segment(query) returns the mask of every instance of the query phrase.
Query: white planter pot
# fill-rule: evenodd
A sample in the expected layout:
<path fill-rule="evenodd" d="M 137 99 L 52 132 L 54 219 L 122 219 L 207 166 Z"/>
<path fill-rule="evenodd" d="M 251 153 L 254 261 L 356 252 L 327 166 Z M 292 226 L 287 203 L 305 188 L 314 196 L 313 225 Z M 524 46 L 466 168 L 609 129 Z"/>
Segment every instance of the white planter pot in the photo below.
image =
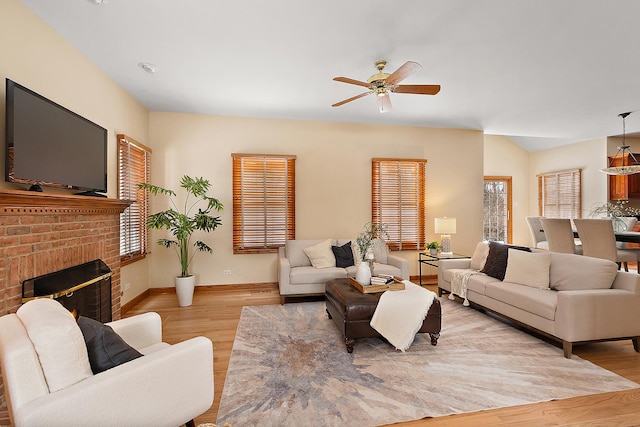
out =
<path fill-rule="evenodd" d="M 371 272 L 369 266 L 367 262 L 363 261 L 358 266 L 356 272 L 356 281 L 362 285 L 367 286 L 371 284 Z"/>
<path fill-rule="evenodd" d="M 183 307 L 192 305 L 193 296 L 195 285 L 195 277 L 196 276 L 192 275 L 187 277 L 176 277 L 175 280 L 176 291 L 178 298 L 179 306 Z"/>

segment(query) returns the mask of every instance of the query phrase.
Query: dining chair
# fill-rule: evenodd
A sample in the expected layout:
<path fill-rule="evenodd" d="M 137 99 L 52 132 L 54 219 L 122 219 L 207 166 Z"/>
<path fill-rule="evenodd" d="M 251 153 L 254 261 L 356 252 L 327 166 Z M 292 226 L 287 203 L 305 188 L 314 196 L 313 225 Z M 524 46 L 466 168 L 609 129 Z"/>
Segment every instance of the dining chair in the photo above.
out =
<path fill-rule="evenodd" d="M 540 221 L 542 217 L 538 216 L 527 216 L 526 220 L 528 224 L 532 239 L 533 243 L 532 247 L 543 249 L 548 249 L 548 243 Z"/>
<path fill-rule="evenodd" d="M 582 243 L 583 255 L 596 258 L 608 259 L 617 263 L 624 266 L 625 271 L 628 271 L 628 262 L 638 262 L 637 251 L 618 249 L 616 246 L 616 242 L 612 222 L 610 219 L 573 219 L 578 232 L 579 237 Z"/>
<path fill-rule="evenodd" d="M 548 250 L 552 252 L 583 254 L 582 245 L 576 243 L 570 219 L 562 218 L 543 218 L 540 219 L 548 245 Z"/>

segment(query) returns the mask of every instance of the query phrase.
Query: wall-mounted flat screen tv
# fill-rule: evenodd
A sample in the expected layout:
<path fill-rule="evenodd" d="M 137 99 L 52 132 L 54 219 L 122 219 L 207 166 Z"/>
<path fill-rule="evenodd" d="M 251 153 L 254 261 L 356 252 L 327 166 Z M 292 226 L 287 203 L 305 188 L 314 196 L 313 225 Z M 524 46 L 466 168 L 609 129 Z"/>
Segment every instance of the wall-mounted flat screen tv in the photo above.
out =
<path fill-rule="evenodd" d="M 40 186 L 60 187 L 98 193 L 107 191 L 107 130 L 52 101 L 13 81 L 6 79 L 6 127 L 5 178 L 7 182 L 30 184 L 37 191 Z"/>

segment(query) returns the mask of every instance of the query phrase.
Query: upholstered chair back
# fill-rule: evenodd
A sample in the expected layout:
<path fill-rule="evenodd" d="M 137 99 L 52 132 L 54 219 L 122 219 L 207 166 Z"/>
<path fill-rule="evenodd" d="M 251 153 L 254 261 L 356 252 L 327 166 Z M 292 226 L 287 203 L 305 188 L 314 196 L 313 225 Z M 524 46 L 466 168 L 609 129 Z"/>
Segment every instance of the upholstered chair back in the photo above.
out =
<path fill-rule="evenodd" d="M 541 224 L 548 243 L 548 247 L 549 251 L 563 253 L 576 253 L 576 248 L 575 241 L 570 219 L 558 218 L 540 218 Z"/>

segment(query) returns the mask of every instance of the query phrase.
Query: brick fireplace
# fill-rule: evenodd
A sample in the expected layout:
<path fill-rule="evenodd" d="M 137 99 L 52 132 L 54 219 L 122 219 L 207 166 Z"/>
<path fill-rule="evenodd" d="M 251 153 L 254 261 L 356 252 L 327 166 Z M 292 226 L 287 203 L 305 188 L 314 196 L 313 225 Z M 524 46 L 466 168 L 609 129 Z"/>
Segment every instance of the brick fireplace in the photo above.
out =
<path fill-rule="evenodd" d="M 57 271 L 101 258 L 112 271 L 112 317 L 119 320 L 121 305 L 119 239 L 119 214 L 128 206 L 128 202 L 115 199 L 6 190 L 0 190 L 0 315 L 15 312 L 21 304 L 22 292 L 22 282 L 27 279 Z M 8 425 L 9 421 L 4 396 L 3 386 L 0 380 L 0 425 Z"/>

